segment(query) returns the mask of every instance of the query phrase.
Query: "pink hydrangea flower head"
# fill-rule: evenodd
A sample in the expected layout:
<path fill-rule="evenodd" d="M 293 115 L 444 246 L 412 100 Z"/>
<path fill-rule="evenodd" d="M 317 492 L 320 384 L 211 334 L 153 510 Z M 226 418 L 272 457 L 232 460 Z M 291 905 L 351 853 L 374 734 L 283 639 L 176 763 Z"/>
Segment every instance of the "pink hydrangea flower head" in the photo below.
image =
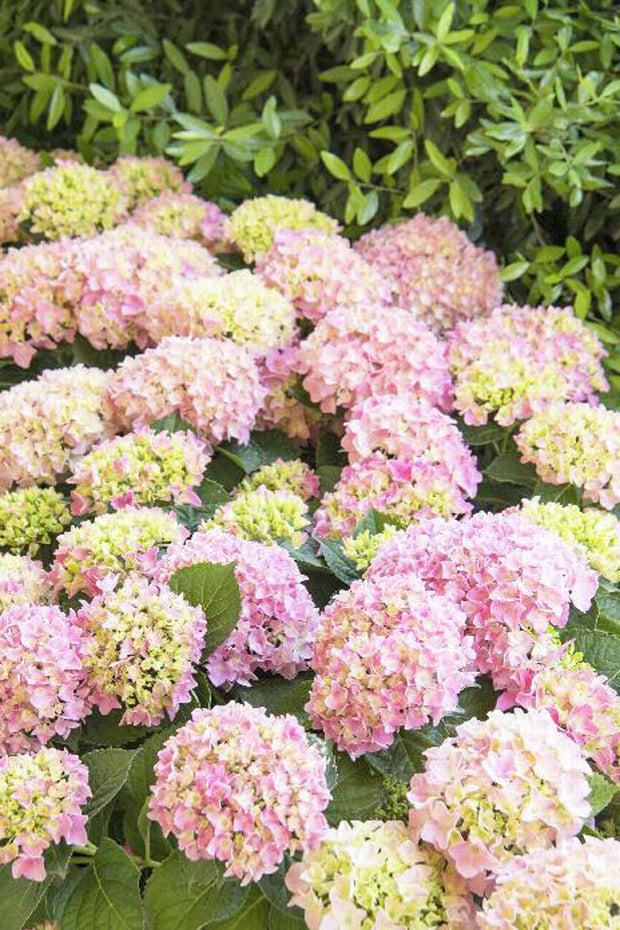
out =
<path fill-rule="evenodd" d="M 421 517 L 435 515 L 442 516 L 467 513 L 472 509 L 457 484 L 453 481 L 446 468 L 418 459 L 389 459 L 380 453 L 345 467 L 333 491 L 325 494 L 315 515 L 314 534 L 319 537 L 339 538 L 351 533 L 366 513 L 373 509 L 390 516 L 402 527 Z"/>
<path fill-rule="evenodd" d="M 61 533 L 71 521 L 71 514 L 67 500 L 56 489 L 41 487 L 30 487 L 0 494 L 0 547 L 5 548 L 14 553 L 26 552 L 31 556 L 36 555 L 42 545 L 49 545 Z"/>
<path fill-rule="evenodd" d="M 397 304 L 425 322 L 437 333 L 451 329 L 459 319 L 467 320 L 487 314 L 500 303 L 503 290 L 494 253 L 476 246 L 446 217 L 432 218 L 420 213 L 411 219 L 397 224 L 389 224 L 363 235 L 355 245 L 357 253 L 375 267 L 395 287 Z"/>
<path fill-rule="evenodd" d="M 368 397 L 390 394 L 407 393 L 413 398 L 424 398 L 431 404 L 449 411 L 453 406 L 452 388 L 445 347 L 425 324 L 412 318 L 406 311 L 394 307 L 387 310 L 368 304 L 337 308 L 326 315 L 300 346 L 300 363 L 305 375 L 303 384 L 313 402 L 319 404 L 324 412 L 335 414 L 337 407 L 349 408 Z"/>
<path fill-rule="evenodd" d="M 259 277 L 246 269 L 217 278 L 186 279 L 179 276 L 172 279 L 168 288 L 162 291 L 149 310 L 146 327 L 154 343 L 169 335 L 202 337 L 207 336 L 228 337 L 258 354 L 264 355 L 268 350 L 283 348 L 293 341 L 296 331 L 294 306 L 278 291 L 265 285 Z"/>
<path fill-rule="evenodd" d="M 182 276 L 190 282 L 200 277 L 215 277 L 224 273 L 212 255 L 197 242 L 175 239 L 146 230 L 128 222 L 98 237 L 75 244 L 69 253 L 74 311 L 79 332 L 96 348 L 124 348 L 133 341 L 142 348 L 149 343 L 149 321 L 153 306 L 160 293 L 169 287 L 171 277 Z"/>
<path fill-rule="evenodd" d="M 239 491 L 251 491 L 263 487 L 273 491 L 284 489 L 291 491 L 307 502 L 320 494 L 320 484 L 318 476 L 307 464 L 300 459 L 286 460 L 279 458 L 273 462 L 263 466 L 242 480 L 238 487 Z"/>
<path fill-rule="evenodd" d="M 47 573 L 40 561 L 36 561 L 27 556 L 4 553 L 0 555 L 0 612 L 5 611 L 12 606 L 30 604 L 48 604 L 54 599 L 54 590 Z"/>
<path fill-rule="evenodd" d="M 111 228 L 120 222 L 126 215 L 128 203 L 124 192 L 109 173 L 76 162 L 65 162 L 32 175 L 21 182 L 22 198 L 18 219 L 31 236 L 39 236 L 51 240 L 57 240 L 63 237 L 90 236 Z"/>
<path fill-rule="evenodd" d="M 123 709 L 120 724 L 155 726 L 161 723 L 166 715 L 173 720 L 181 704 L 189 702 L 195 685 L 194 668 L 199 661 L 204 645 L 206 622 L 202 609 L 191 605 L 181 596 L 172 592 L 166 585 L 158 585 L 141 576 L 130 576 L 116 589 L 96 597 L 77 612 L 75 620 L 85 634 L 86 640 L 83 657 L 86 679 L 93 692 L 93 702 L 104 715 L 117 708 Z"/>
<path fill-rule="evenodd" d="M 496 690 L 505 690 L 505 706 L 530 687 L 533 675 L 542 668 L 555 663 L 562 653 L 556 630 L 567 623 L 571 602 L 581 610 L 587 610 L 597 589 L 597 576 L 575 549 L 565 544 L 553 533 L 513 513 L 490 514 L 481 512 L 465 520 L 420 520 L 382 546 L 368 570 L 368 577 L 389 576 L 409 571 L 417 573 L 430 589 L 453 599 L 467 615 L 469 632 L 474 636 L 477 666 L 480 672 L 491 673 Z"/>
<path fill-rule="evenodd" d="M 272 249 L 258 260 L 256 271 L 269 286 L 277 288 L 287 299 L 293 302 L 299 314 L 315 323 L 336 307 L 356 305 L 381 307 L 391 305 L 393 289 L 382 273 L 374 268 L 356 253 L 346 238 L 314 229 L 293 230 L 285 229 L 275 233 Z"/>
<path fill-rule="evenodd" d="M 214 251 L 220 251 L 224 245 L 224 225 L 226 216 L 215 203 L 209 202 L 189 192 L 177 192 L 167 189 L 143 203 L 132 213 L 131 222 L 162 235 L 183 239 L 194 239 Z"/>
<path fill-rule="evenodd" d="M 40 155 L 36 152 L 21 145 L 17 139 L 0 136 L 0 188 L 10 187 L 17 184 L 25 178 L 39 171 L 42 166 Z"/>
<path fill-rule="evenodd" d="M 72 341 L 76 327 L 73 309 L 70 276 L 67 266 L 67 243 L 61 241 L 9 249 L 0 260 L 0 357 L 11 357 L 20 367 L 28 367 L 37 349 L 53 349 L 63 340 Z"/>
<path fill-rule="evenodd" d="M 271 545 L 280 540 L 288 541 L 294 548 L 298 548 L 306 541 L 310 518 L 306 503 L 299 495 L 287 489 L 283 489 L 272 491 L 263 485 L 253 490 L 239 491 L 232 500 L 219 506 L 214 513 L 212 518 L 202 523 L 199 529 L 204 532 L 218 528 L 247 539 Z"/>
<path fill-rule="evenodd" d="M 457 708 L 459 692 L 474 681 L 474 654 L 471 638 L 464 635 L 466 615 L 448 599 L 429 592 L 414 574 L 355 581 L 350 589 L 338 595 L 324 611 L 315 644 L 313 667 L 317 673 L 312 685 L 306 710 L 315 726 L 353 758 L 388 747 L 401 727 L 408 730 L 422 727 L 431 720 L 436 725 L 444 716 Z"/>
<path fill-rule="evenodd" d="M 20 753 L 46 743 L 55 736 L 67 737 L 71 730 L 78 726 L 91 708 L 85 683 L 84 656 L 84 638 L 76 624 L 57 607 L 37 604 L 21 604 L 0 612 L 0 753 Z"/>
<path fill-rule="evenodd" d="M 413 841 L 427 841 L 449 859 L 475 892 L 484 893 L 505 864 L 515 857 L 537 849 L 546 849 L 578 833 L 591 815 L 589 775 L 591 771 L 578 746 L 558 728 L 546 710 L 517 710 L 509 714 L 494 710 L 485 721 L 472 719 L 457 727 L 455 736 L 426 751 L 426 772 L 412 776 L 408 799 L 412 807 L 409 823 Z"/>
<path fill-rule="evenodd" d="M 327 927 L 378 928 L 432 927 L 471 930 L 476 927 L 473 901 L 464 881 L 447 861 L 427 844 L 411 842 L 404 823 L 397 821 L 341 822 L 337 828 L 330 829 L 318 848 L 304 854 L 302 860 L 292 865 L 286 874 L 286 885 L 292 893 L 290 904 L 302 907 L 308 930 L 322 930 Z"/>
<path fill-rule="evenodd" d="M 88 522 L 81 523 L 59 537 L 50 577 L 56 589 L 66 591 L 70 597 L 81 591 L 93 596 L 108 590 L 115 582 L 134 572 L 148 573 L 153 569 L 159 550 L 173 544 L 180 544 L 187 538 L 188 532 L 178 521 L 174 513 L 156 508 L 127 507 L 114 513 L 103 514 Z"/>
<path fill-rule="evenodd" d="M 45 747 L 34 753 L 0 758 L 0 864 L 12 863 L 12 877 L 42 882 L 46 876 L 43 854 L 48 847 L 64 840 L 69 844 L 84 845 L 87 841 L 86 828 L 87 816 L 81 811 L 92 792 L 88 783 L 88 770 L 78 757 L 65 750 Z"/>
<path fill-rule="evenodd" d="M 171 191 L 179 193 L 191 193 L 192 185 L 186 181 L 180 169 L 166 158 L 149 156 L 132 156 L 128 155 L 119 157 L 107 172 L 125 193 L 128 199 L 128 205 L 131 210 L 159 195 L 164 191 Z"/>
<path fill-rule="evenodd" d="M 215 443 L 232 438 L 246 444 L 266 392 L 260 382 L 258 368 L 250 352 L 232 341 L 209 338 L 167 337 L 157 346 L 134 358 L 126 358 L 116 370 L 110 386 L 109 396 L 120 421 L 129 428 L 147 425 L 176 411 L 202 434 L 205 440 Z"/>
<path fill-rule="evenodd" d="M 276 232 L 291 229 L 314 229 L 330 234 L 337 234 L 339 227 L 336 220 L 321 212 L 308 200 L 290 198 L 269 194 L 264 196 L 248 199 L 235 209 L 225 224 L 225 238 L 240 250 L 247 264 L 255 262 L 271 250 Z"/>
<path fill-rule="evenodd" d="M 74 461 L 88 451 L 95 442 L 113 435 L 117 429 L 107 394 L 113 373 L 78 365 L 67 369 L 48 369 L 35 379 L 22 382 L 0 394 L 0 445 L 4 452 L 0 466 L 0 489 L 9 490 L 13 485 L 28 487 L 37 484 L 54 484 L 59 476 L 71 467 Z"/>
<path fill-rule="evenodd" d="M 482 930 L 511 930 L 520 925 L 531 930 L 554 928 L 558 930 L 599 930 L 615 928 L 620 907 L 620 841 L 585 836 L 583 842 L 575 838 L 567 840 L 556 848 L 535 849 L 508 862 L 499 874 L 493 892 L 483 903 L 477 926 Z"/>
<path fill-rule="evenodd" d="M 555 401 L 595 401 L 597 392 L 610 389 L 600 361 L 607 354 L 596 334 L 574 315 L 570 307 L 542 306 L 538 307 L 503 305 L 485 319 L 459 323 L 450 335 L 450 369 L 455 381 L 455 407 L 462 413 L 466 423 L 481 426 L 492 415 L 501 426 L 511 426 L 516 420 L 525 419 Z"/>
<path fill-rule="evenodd" d="M 352 462 L 364 460 L 377 451 L 391 456 L 420 460 L 436 466 L 443 466 L 456 484 L 469 496 L 475 496 L 481 476 L 476 466 L 475 458 L 467 446 L 455 422 L 427 401 L 407 393 L 372 396 L 355 405 L 348 414 L 342 444 Z"/>
<path fill-rule="evenodd" d="M 156 780 L 150 802 L 149 817 L 161 826 L 164 834 L 174 834 L 181 849 L 190 860 L 218 860 L 227 864 L 225 875 L 238 877 L 244 885 L 276 871 L 285 854 L 315 849 L 328 828 L 323 812 L 331 798 L 326 781 L 326 763 L 319 749 L 310 744 L 302 727 L 293 716 L 268 716 L 264 709 L 234 703 L 193 712 L 192 719 L 164 744 L 155 767 Z"/>
<path fill-rule="evenodd" d="M 584 557 L 593 569 L 613 583 L 620 581 L 620 520 L 612 514 L 593 507 L 584 510 L 573 504 L 564 505 L 557 502 L 543 502 L 537 497 L 522 500 L 518 511 L 527 519 L 554 532 L 566 543 L 576 548 Z"/>
<path fill-rule="evenodd" d="M 583 499 L 594 501 L 610 511 L 620 500 L 620 412 L 584 403 L 552 404 L 535 414 L 522 425 L 515 438 L 523 462 L 534 464 L 541 480 L 550 484 L 569 483 L 583 489 Z"/>
<path fill-rule="evenodd" d="M 105 513 L 110 504 L 118 509 L 130 505 L 150 505 L 158 502 L 173 501 L 177 504 L 200 504 L 200 499 L 193 489 L 201 483 L 205 469 L 211 458 L 212 448 L 191 431 L 159 432 L 143 427 L 127 435 L 103 442 L 76 463 L 68 483 L 76 486 L 71 493 L 73 513 L 79 515 L 90 512 Z"/>
<path fill-rule="evenodd" d="M 205 533 L 197 533 L 183 545 L 173 545 L 157 563 L 153 573 L 155 580 L 166 583 L 178 568 L 203 562 L 212 562 L 220 564 L 235 563 L 235 575 L 241 592 L 241 612 L 235 628 L 224 643 L 210 655 L 207 665 L 208 676 L 215 686 L 229 688 L 234 684 L 250 685 L 259 670 L 292 679 L 301 671 L 308 668 L 312 654 L 312 646 L 319 623 L 318 613 L 303 583 L 303 578 L 296 563 L 283 548 L 248 541 L 218 529 Z"/>
<path fill-rule="evenodd" d="M 526 706 L 547 709 L 559 727 L 578 743 L 583 753 L 595 763 L 597 767 L 616 783 L 620 784 L 620 696 L 607 680 L 586 663 L 569 661 L 541 671 L 534 677 L 529 694 L 523 696 L 521 703 Z"/>
<path fill-rule="evenodd" d="M 328 418 L 318 410 L 304 405 L 295 394 L 300 384 L 301 367 L 300 362 L 300 348 L 298 344 L 294 344 L 282 350 L 270 350 L 260 361 L 261 382 L 265 389 L 266 395 L 257 420 L 257 428 L 280 428 L 288 437 L 304 444 L 317 439 L 321 427 L 325 427 Z"/>

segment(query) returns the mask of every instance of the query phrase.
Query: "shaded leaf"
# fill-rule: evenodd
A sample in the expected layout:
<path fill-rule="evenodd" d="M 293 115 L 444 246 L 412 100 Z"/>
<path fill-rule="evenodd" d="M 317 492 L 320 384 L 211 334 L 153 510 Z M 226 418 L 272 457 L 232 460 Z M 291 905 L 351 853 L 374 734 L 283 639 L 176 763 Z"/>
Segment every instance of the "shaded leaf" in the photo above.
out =
<path fill-rule="evenodd" d="M 84 871 L 81 878 L 66 901 L 61 916 L 62 930 L 144 930 L 144 915 L 139 889 L 139 871 L 128 855 L 111 839 L 105 837 L 99 847 L 91 867 Z"/>
<path fill-rule="evenodd" d="M 108 748 L 95 750 L 84 755 L 81 761 L 87 766 L 89 773 L 89 779 L 92 795 L 85 807 L 86 813 L 91 817 L 95 815 L 114 799 L 127 780 L 135 752 L 118 748 Z"/>
<path fill-rule="evenodd" d="M 205 640 L 205 654 L 210 654 L 227 639 L 238 621 L 241 609 L 241 596 L 235 573 L 235 563 L 223 564 L 202 562 L 194 565 L 184 567 L 174 572 L 168 583 L 173 591 L 184 596 L 189 603 L 203 608 L 207 619 L 207 632 Z"/>

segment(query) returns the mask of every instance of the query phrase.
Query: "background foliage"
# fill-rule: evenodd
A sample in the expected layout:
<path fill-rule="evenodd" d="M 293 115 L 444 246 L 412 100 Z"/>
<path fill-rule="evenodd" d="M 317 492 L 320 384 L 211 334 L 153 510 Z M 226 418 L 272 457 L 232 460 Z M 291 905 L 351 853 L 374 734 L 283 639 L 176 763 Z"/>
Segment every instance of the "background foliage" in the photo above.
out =
<path fill-rule="evenodd" d="M 418 210 L 449 214 L 475 239 L 496 250 L 506 266 L 504 276 L 516 300 L 572 302 L 581 316 L 593 315 L 611 330 L 618 329 L 612 301 L 619 282 L 620 195 L 616 187 L 620 169 L 620 17 L 611 0 L 522 0 L 458 0 L 235 0 L 205 4 L 200 0 L 122 0 L 99 3 L 81 0 L 2 0 L 0 7 L 0 100 L 6 133 L 39 147 L 76 144 L 90 160 L 111 160 L 120 153 L 166 153 L 187 169 L 203 195 L 225 202 L 268 191 L 313 197 L 324 210 L 342 217 L 353 236 L 364 227 Z M 610 343 L 618 343 L 617 333 L 601 332 Z"/>

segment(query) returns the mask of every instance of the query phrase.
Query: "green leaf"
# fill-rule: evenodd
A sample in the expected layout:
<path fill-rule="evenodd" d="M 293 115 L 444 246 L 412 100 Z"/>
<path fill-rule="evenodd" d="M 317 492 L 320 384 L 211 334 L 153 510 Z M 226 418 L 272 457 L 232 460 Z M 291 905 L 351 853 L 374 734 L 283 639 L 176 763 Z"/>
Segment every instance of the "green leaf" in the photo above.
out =
<path fill-rule="evenodd" d="M 61 118 L 65 107 L 65 95 L 61 84 L 57 84 L 54 89 L 51 97 L 48 112 L 46 127 L 50 131 L 57 125 Z"/>
<path fill-rule="evenodd" d="M 160 105 L 172 89 L 172 85 L 168 84 L 156 84 L 150 86 L 139 92 L 132 102 L 130 108 L 132 112 L 139 112 L 145 110 L 151 109 Z"/>
<path fill-rule="evenodd" d="M 263 108 L 261 116 L 262 121 L 268 133 L 272 139 L 278 139 L 281 132 L 281 122 L 280 117 L 277 112 L 277 102 L 275 96 L 271 95 L 267 100 Z"/>
<path fill-rule="evenodd" d="M 610 685 L 620 693 L 620 636 L 600 630 L 581 629 L 575 630 L 571 628 L 570 632 L 575 641 L 575 647 L 578 652 L 582 653 L 585 661 L 591 665 L 601 674 L 607 677 Z"/>
<path fill-rule="evenodd" d="M 332 798 L 326 813 L 327 819 L 331 825 L 337 825 L 342 819 L 367 819 L 377 807 L 382 796 L 383 781 L 380 775 L 371 769 L 363 757 L 353 762 L 346 754 L 337 752 L 335 756 L 338 773 L 338 780 L 332 791 Z"/>
<path fill-rule="evenodd" d="M 452 178 L 454 174 L 454 166 L 453 162 L 445 157 L 434 143 L 429 139 L 425 139 L 424 143 L 427 154 L 431 162 L 438 171 L 447 178 Z"/>
<path fill-rule="evenodd" d="M 615 784 L 603 775 L 597 772 L 592 772 L 588 779 L 590 784 L 591 791 L 587 799 L 592 809 L 592 815 L 595 816 L 605 809 L 620 792 L 620 787 Z"/>
<path fill-rule="evenodd" d="M 175 69 L 184 74 L 189 68 L 186 60 L 182 52 L 178 49 L 176 45 L 167 39 L 163 39 L 162 44 L 165 56 Z"/>
<path fill-rule="evenodd" d="M 442 184 L 442 180 L 437 178 L 433 178 L 421 182 L 413 187 L 403 201 L 403 208 L 413 208 L 421 204 L 430 198 Z"/>
<path fill-rule="evenodd" d="M 516 452 L 510 451 L 500 455 L 485 469 L 484 474 L 488 477 L 500 483 L 508 483 L 531 488 L 535 486 L 537 478 L 535 468 L 531 463 L 525 464 L 521 462 Z"/>
<path fill-rule="evenodd" d="M 171 433 L 178 431 L 194 431 L 194 428 L 176 412 L 158 420 L 151 421 L 150 428 L 156 432 L 166 431 Z"/>
<path fill-rule="evenodd" d="M 119 114 L 124 110 L 118 98 L 114 93 L 107 88 L 97 83 L 89 83 L 89 89 L 93 97 L 101 104 L 108 109 Z"/>
<path fill-rule="evenodd" d="M 323 162 L 332 176 L 339 180 L 347 181 L 351 179 L 351 175 L 348 167 L 342 159 L 330 152 L 323 150 L 320 154 Z"/>
<path fill-rule="evenodd" d="M 439 42 L 443 42 L 447 37 L 451 27 L 455 10 L 455 6 L 452 2 L 444 10 L 437 24 L 435 34 Z"/>
<path fill-rule="evenodd" d="M 358 177 L 363 181 L 367 182 L 370 180 L 372 168 L 372 164 L 368 156 L 364 150 L 358 147 L 354 150 L 353 159 L 353 168 Z"/>
<path fill-rule="evenodd" d="M 458 425 L 461 433 L 467 445 L 474 447 L 487 445 L 496 442 L 501 443 L 505 438 L 507 429 L 491 422 L 481 426 L 471 426 L 459 421 Z"/>
<path fill-rule="evenodd" d="M 254 169 L 258 177 L 263 177 L 269 173 L 276 163 L 277 157 L 275 149 L 271 147 L 267 147 L 260 150 L 254 158 Z"/>
<path fill-rule="evenodd" d="M 337 540 L 325 539 L 320 542 L 320 551 L 327 564 L 336 577 L 343 581 L 346 585 L 350 585 L 361 577 L 359 573 L 352 562 L 344 555 L 341 542 Z"/>
<path fill-rule="evenodd" d="M 89 744 L 101 747 L 120 746 L 140 740 L 148 731 L 146 727 L 140 726 L 120 725 L 120 719 L 124 711 L 120 710 L 112 710 L 108 715 L 102 715 L 98 710 L 94 710 L 86 719 L 80 730 L 80 738 Z"/>
<path fill-rule="evenodd" d="M 108 56 L 102 48 L 93 41 L 89 48 L 89 55 L 97 73 L 99 80 L 108 88 L 113 90 L 115 85 L 115 75 L 112 65 Z"/>
<path fill-rule="evenodd" d="M 325 465 L 319 466 L 316 470 L 320 480 L 320 489 L 321 495 L 333 491 L 341 476 L 343 470 L 341 466 L 333 465 Z"/>
<path fill-rule="evenodd" d="M 51 32 L 42 24 L 35 22 L 29 22 L 23 25 L 24 31 L 28 32 L 34 36 L 37 40 L 43 44 L 50 45 L 56 45 L 58 44 L 57 40 Z"/>
<path fill-rule="evenodd" d="M 82 762 L 87 766 L 89 773 L 89 782 L 92 792 L 92 796 L 85 806 L 86 813 L 91 817 L 95 815 L 114 799 L 126 782 L 135 753 L 131 751 L 118 748 L 109 748 L 91 751 L 82 757 Z"/>
<path fill-rule="evenodd" d="M 223 878 L 223 866 L 212 861 L 190 862 L 181 851 L 175 851 L 151 876 L 146 886 L 144 900 L 150 930 L 198 930 L 217 921 L 227 920 L 240 912 L 248 896 L 248 888 L 242 888 L 238 882 Z"/>
<path fill-rule="evenodd" d="M 500 280 L 505 283 L 518 279 L 529 269 L 530 265 L 529 261 L 521 260 L 508 265 L 500 270 Z"/>
<path fill-rule="evenodd" d="M 225 125 L 228 119 L 228 106 L 225 91 L 211 75 L 206 75 L 204 79 L 204 91 L 207 104 L 213 116 L 220 126 Z"/>
<path fill-rule="evenodd" d="M 272 905 L 269 911 L 268 920 L 268 930 L 306 930 L 307 925 L 304 919 L 299 919 L 284 913 Z M 296 907 L 295 911 L 300 911 Z"/>
<path fill-rule="evenodd" d="M 2 905 L 2 930 L 22 930 L 28 919 L 35 910 L 46 893 L 52 881 L 51 876 L 47 877 L 43 882 L 36 882 L 26 879 L 14 879 L 11 874 L 11 864 L 0 866 L 0 901 Z"/>
<path fill-rule="evenodd" d="M 201 606 L 207 618 L 207 632 L 205 640 L 205 654 L 210 654 L 226 640 L 236 625 L 241 611 L 241 596 L 235 573 L 235 563 L 223 564 L 204 562 L 178 569 L 171 577 L 168 583 L 170 588 L 177 593 L 182 594 L 191 604 Z"/>
<path fill-rule="evenodd" d="M 251 885 L 249 893 L 241 909 L 233 916 L 227 920 L 211 924 L 213 930 L 267 930 L 271 905 L 256 885 Z"/>
<path fill-rule="evenodd" d="M 34 60 L 22 41 L 15 41 L 13 46 L 17 61 L 21 67 L 28 71 L 34 72 L 35 68 Z"/>
<path fill-rule="evenodd" d="M 269 69 L 261 72 L 254 78 L 242 93 L 242 100 L 249 100 L 254 98 L 269 89 L 277 75 L 276 69 Z"/>
<path fill-rule="evenodd" d="M 247 702 L 255 707 L 263 707 L 270 713 L 276 715 L 289 713 L 295 715 L 305 724 L 308 720 L 304 707 L 308 700 L 314 675 L 308 672 L 298 675 L 295 679 L 288 681 L 276 676 L 271 676 L 254 684 L 250 687 L 236 687 L 231 690 L 232 697 L 236 700 Z"/>
<path fill-rule="evenodd" d="M 340 445 L 340 441 L 334 433 L 330 432 L 324 432 L 320 437 L 316 454 L 316 463 L 317 467 L 331 465 L 340 467 L 342 469 L 347 463 L 347 457 L 345 452 Z"/>
<path fill-rule="evenodd" d="M 401 111 L 405 103 L 407 91 L 403 87 L 388 94 L 379 101 L 371 105 L 368 109 L 364 118 L 365 124 L 376 122 L 390 117 Z"/>
<path fill-rule="evenodd" d="M 228 58 L 227 52 L 215 44 L 207 42 L 191 42 L 184 47 L 191 53 L 210 60 L 224 60 Z"/>
<path fill-rule="evenodd" d="M 139 889 L 139 871 L 130 858 L 113 840 L 104 837 L 93 860 L 92 866 L 85 871 L 65 903 L 60 920 L 63 930 L 144 930 L 144 915 Z"/>

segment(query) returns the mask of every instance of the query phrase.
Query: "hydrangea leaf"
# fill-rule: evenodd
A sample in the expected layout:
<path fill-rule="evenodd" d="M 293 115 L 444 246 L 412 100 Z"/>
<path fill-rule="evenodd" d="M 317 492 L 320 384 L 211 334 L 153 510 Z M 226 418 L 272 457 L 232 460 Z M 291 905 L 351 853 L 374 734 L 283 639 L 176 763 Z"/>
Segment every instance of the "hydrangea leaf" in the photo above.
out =
<path fill-rule="evenodd" d="M 92 817 L 105 807 L 118 793 L 125 784 L 135 755 L 133 751 L 116 748 L 96 749 L 84 755 L 82 760 L 89 770 L 89 779 L 92 795 L 85 808 L 86 812 Z"/>
<path fill-rule="evenodd" d="M 220 564 L 203 562 L 195 565 L 187 566 L 177 570 L 170 578 L 169 585 L 174 592 L 182 595 L 193 605 L 202 606 L 207 619 L 207 631 L 205 645 L 205 654 L 210 654 L 227 639 L 239 619 L 241 608 L 241 596 L 235 573 L 234 563 Z"/>
<path fill-rule="evenodd" d="M 85 871 L 66 902 L 59 919 L 64 930 L 144 930 L 144 914 L 139 889 L 139 870 L 122 848 L 109 838 L 104 838 L 93 860 L 92 867 Z"/>

